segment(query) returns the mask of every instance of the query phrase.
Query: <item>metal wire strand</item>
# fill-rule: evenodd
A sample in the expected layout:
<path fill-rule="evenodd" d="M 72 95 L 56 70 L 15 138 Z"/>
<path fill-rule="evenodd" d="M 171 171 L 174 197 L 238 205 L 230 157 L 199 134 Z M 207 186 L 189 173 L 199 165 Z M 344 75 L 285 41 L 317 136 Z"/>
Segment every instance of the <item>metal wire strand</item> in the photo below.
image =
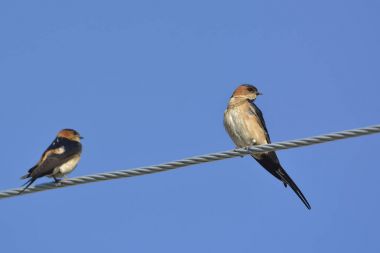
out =
<path fill-rule="evenodd" d="M 21 193 L 22 188 L 18 188 L 10 189 L 0 192 L 0 199 L 13 197 L 36 192 L 55 189 L 89 183 L 143 175 L 155 173 L 193 165 L 227 159 L 242 156 L 249 154 L 287 149 L 312 145 L 339 140 L 349 138 L 378 133 L 380 132 L 380 124 L 368 127 L 360 128 L 338 132 L 322 135 L 306 138 L 263 145 L 237 149 L 192 157 L 166 163 L 144 167 L 136 168 L 128 170 L 121 170 L 84 176 L 62 180 L 60 183 L 49 183 L 33 186 Z"/>

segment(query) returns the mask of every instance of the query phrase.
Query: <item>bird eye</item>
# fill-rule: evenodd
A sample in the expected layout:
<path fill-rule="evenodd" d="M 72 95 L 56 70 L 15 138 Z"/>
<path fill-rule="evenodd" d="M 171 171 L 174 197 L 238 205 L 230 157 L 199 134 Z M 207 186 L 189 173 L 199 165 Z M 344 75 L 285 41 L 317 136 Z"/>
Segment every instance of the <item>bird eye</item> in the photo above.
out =
<path fill-rule="evenodd" d="M 248 90 L 250 92 L 254 92 L 255 90 L 251 87 L 249 87 Z"/>

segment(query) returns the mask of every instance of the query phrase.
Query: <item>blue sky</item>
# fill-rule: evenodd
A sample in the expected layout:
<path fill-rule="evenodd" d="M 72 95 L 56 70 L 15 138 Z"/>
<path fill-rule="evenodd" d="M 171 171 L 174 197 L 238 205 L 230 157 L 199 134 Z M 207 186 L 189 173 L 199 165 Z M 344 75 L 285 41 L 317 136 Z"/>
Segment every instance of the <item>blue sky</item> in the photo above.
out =
<path fill-rule="evenodd" d="M 69 127 L 77 130 L 85 137 L 82 161 L 70 177 L 155 164 L 195 155 L 234 148 L 222 125 L 223 111 L 232 92 L 239 83 L 253 83 L 265 94 L 256 101 L 264 114 L 273 141 L 287 140 L 380 123 L 379 111 L 380 5 L 379 1 L 279 1 L 69 1 L 5 1 L 0 4 L 0 107 L 2 139 L 0 150 L 2 157 L 1 189 L 17 187 L 24 183 L 19 178 L 35 163 L 60 129 Z M 290 189 L 286 189 L 249 157 L 226 160 L 157 174 L 85 185 L 1 200 L 0 235 L 2 252 L 67 252 L 73 250 L 95 252 L 342 252 L 379 252 L 379 166 L 376 160 L 380 146 L 380 135 L 372 136 L 277 152 L 281 162 L 312 204 L 312 210 L 308 211 Z M 50 181 L 42 178 L 36 184 Z"/>

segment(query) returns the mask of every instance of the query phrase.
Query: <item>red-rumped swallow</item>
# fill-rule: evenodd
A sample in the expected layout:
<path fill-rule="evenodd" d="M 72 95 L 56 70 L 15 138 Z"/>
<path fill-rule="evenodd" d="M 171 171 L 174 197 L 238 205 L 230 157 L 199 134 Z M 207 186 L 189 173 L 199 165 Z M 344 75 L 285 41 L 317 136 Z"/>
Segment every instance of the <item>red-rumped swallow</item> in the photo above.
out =
<path fill-rule="evenodd" d="M 78 132 L 72 129 L 62 129 L 57 135 L 57 136 L 51 144 L 46 150 L 43 154 L 38 163 L 30 169 L 29 169 L 27 174 L 20 178 L 23 179 L 30 178 L 24 185 L 26 185 L 24 189 L 20 193 L 24 191 L 37 179 L 44 176 L 53 177 L 56 183 L 58 183 L 60 178 L 61 178 L 73 171 L 77 165 L 80 159 L 82 149 L 82 145 L 79 140 L 83 139 Z"/>
<path fill-rule="evenodd" d="M 262 95 L 254 86 L 247 84 L 243 84 L 236 88 L 229 101 L 228 106 L 224 114 L 224 126 L 229 135 L 237 147 L 241 148 L 256 145 L 268 144 L 271 143 L 267 128 L 261 111 L 254 103 L 254 102 L 258 95 Z M 251 154 L 252 157 L 259 163 L 270 173 L 275 177 L 284 183 L 285 187 L 289 185 L 308 209 L 312 209 L 306 198 L 295 183 L 282 167 L 275 152 L 271 152 L 259 153 Z"/>

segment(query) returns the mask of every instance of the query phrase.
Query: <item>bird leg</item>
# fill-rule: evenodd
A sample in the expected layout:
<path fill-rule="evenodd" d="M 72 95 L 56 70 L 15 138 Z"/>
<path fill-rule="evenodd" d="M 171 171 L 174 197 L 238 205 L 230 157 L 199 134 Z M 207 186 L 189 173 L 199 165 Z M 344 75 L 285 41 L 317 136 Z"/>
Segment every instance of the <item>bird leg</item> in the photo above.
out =
<path fill-rule="evenodd" d="M 251 146 L 255 145 L 256 145 L 257 142 L 256 139 L 252 139 L 252 141 Z M 248 146 L 243 148 L 247 151 L 249 151 L 249 148 L 250 146 Z M 243 155 L 239 156 L 243 158 L 244 156 Z"/>
<path fill-rule="evenodd" d="M 59 179 L 54 176 L 52 176 L 54 180 L 56 185 L 60 185 L 60 183 L 61 179 Z"/>
<path fill-rule="evenodd" d="M 247 151 L 248 153 L 249 149 L 250 146 L 246 146 L 248 147 L 243 147 L 243 149 Z M 240 155 L 241 158 L 245 157 L 243 156 L 245 155 Z"/>

